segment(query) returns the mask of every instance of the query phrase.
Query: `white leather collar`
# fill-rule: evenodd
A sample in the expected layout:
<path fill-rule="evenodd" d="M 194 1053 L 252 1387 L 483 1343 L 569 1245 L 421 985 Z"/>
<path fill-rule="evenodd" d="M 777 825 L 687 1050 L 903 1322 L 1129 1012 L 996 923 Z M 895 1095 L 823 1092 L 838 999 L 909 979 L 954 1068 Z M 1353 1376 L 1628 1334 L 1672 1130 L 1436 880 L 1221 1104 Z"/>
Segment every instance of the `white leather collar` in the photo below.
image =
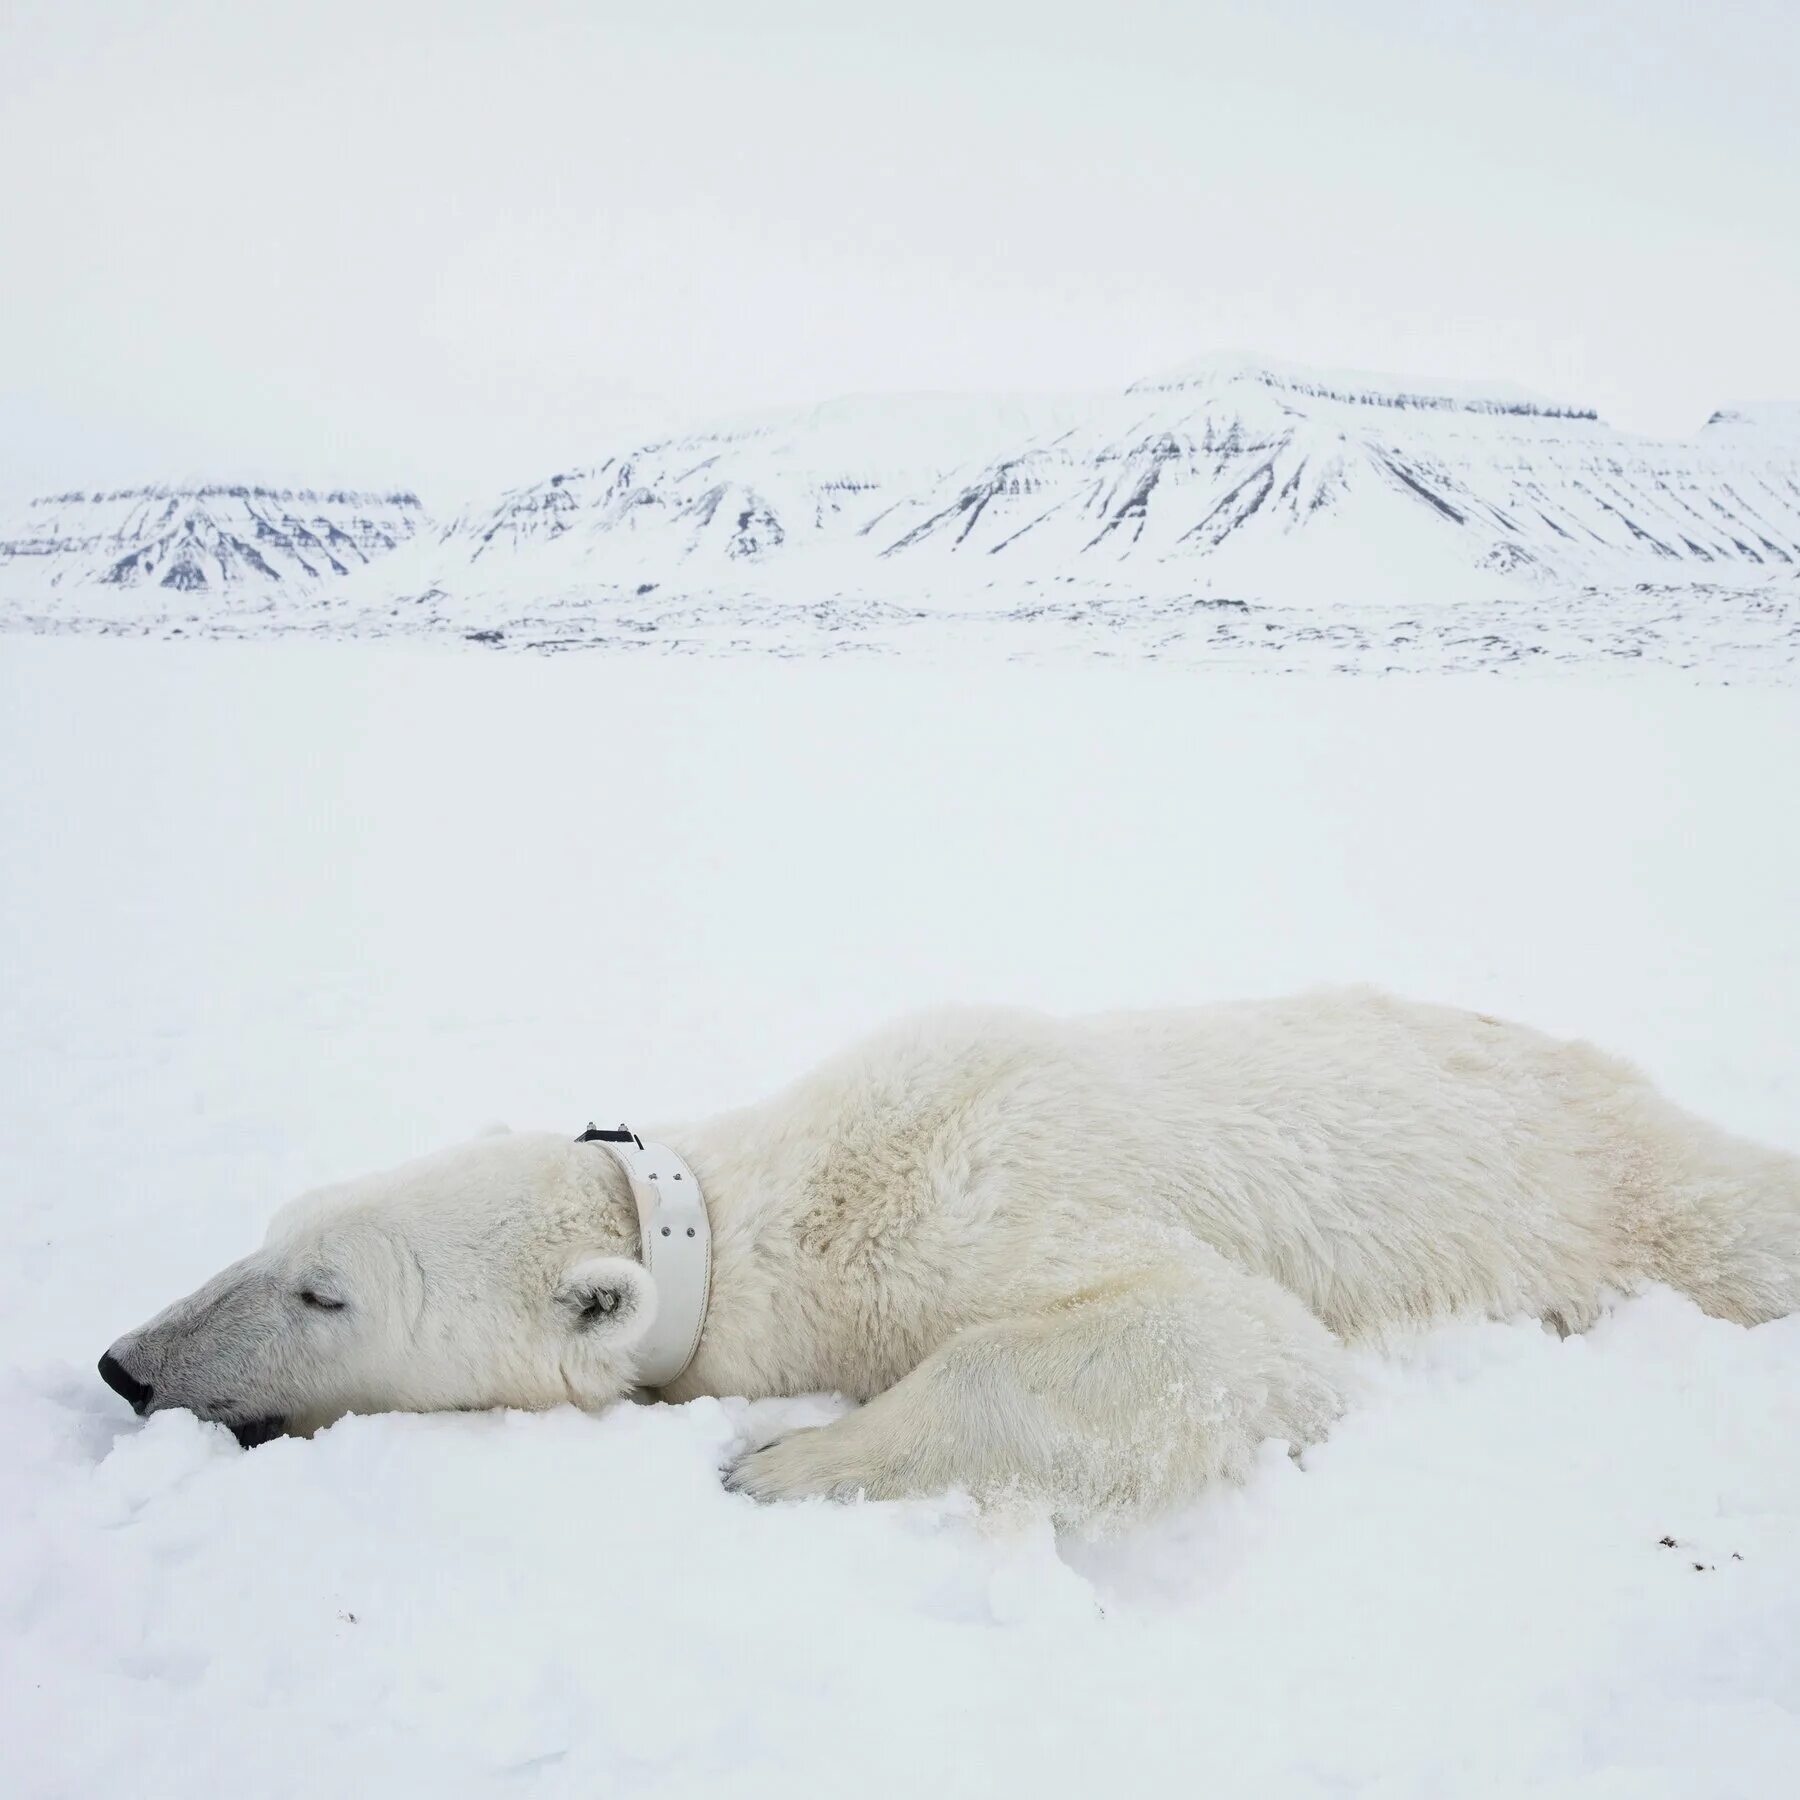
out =
<path fill-rule="evenodd" d="M 662 1389 L 675 1381 L 689 1366 L 698 1348 L 710 1296 L 711 1232 L 702 1189 L 692 1170 L 680 1154 L 665 1144 L 643 1140 L 624 1126 L 615 1132 L 602 1132 L 591 1125 L 578 1141 L 600 1141 L 618 1159 L 628 1178 L 640 1225 L 640 1257 L 656 1287 L 654 1321 L 637 1348 L 637 1375 L 640 1386 Z"/>

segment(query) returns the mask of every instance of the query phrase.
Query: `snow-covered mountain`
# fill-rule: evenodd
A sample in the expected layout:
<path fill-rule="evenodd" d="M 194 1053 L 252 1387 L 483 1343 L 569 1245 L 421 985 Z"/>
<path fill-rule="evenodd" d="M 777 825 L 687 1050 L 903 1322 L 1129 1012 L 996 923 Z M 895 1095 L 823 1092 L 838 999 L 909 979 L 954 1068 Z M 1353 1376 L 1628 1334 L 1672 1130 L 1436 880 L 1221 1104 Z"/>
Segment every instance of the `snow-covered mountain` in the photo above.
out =
<path fill-rule="evenodd" d="M 693 595 L 718 590 L 805 599 L 856 594 L 900 600 L 930 592 L 1016 603 L 1026 587 L 1072 581 L 1104 590 L 1321 602 L 1450 600 L 1518 584 L 1757 581 L 1800 570 L 1800 434 L 1783 408 L 1733 409 L 1689 441 L 1665 442 L 1619 433 L 1582 406 L 1550 402 L 1517 390 L 1304 370 L 1247 358 L 1222 356 L 1086 400 L 975 403 L 930 397 L 854 400 L 628 448 L 477 509 L 381 572 L 376 585 L 469 598 L 657 587 Z"/>
<path fill-rule="evenodd" d="M 1578 582 L 1755 576 L 1800 568 L 1800 455 L 1768 433 L 1673 444 L 1627 437 L 1581 406 L 1554 404 L 1508 388 L 1472 389 L 1370 376 L 1327 376 L 1233 359 L 1213 360 L 1135 385 L 1068 433 L 1028 447 L 950 497 L 925 524 L 885 552 L 895 558 L 932 547 L 1061 569 L 1154 567 L 1158 586 L 1202 580 L 1207 589 L 1265 598 L 1451 597 L 1493 574 Z"/>
<path fill-rule="evenodd" d="M 1618 432 L 1587 408 L 1508 388 L 1312 370 L 1230 355 L 1208 358 L 1109 394 L 1015 399 L 924 395 L 851 398 L 634 443 L 429 527 L 411 495 L 289 494 L 252 489 L 152 490 L 41 501 L 0 553 L 0 622 L 62 628 L 444 633 L 554 647 L 606 643 L 803 653 L 888 649 L 938 631 L 996 633 L 1019 654 L 1064 649 L 1300 666 L 1358 657 L 1382 667 L 1598 656 L 1800 669 L 1800 405 L 1731 406 L 1683 441 Z"/>
<path fill-rule="evenodd" d="M 397 577 L 447 581 L 461 591 L 493 591 L 519 582 L 557 587 L 587 581 L 682 584 L 701 574 L 740 585 L 757 570 L 780 571 L 822 547 L 844 549 L 852 562 L 868 562 L 922 519 L 945 481 L 964 471 L 971 477 L 1013 448 L 1071 427 L 1090 401 L 900 394 L 840 399 L 811 407 L 758 415 L 620 449 L 590 467 L 559 473 L 466 513 L 392 572 Z"/>
<path fill-rule="evenodd" d="M 71 492 L 34 500 L 14 529 L 0 537 L 0 593 L 50 598 L 65 589 L 167 590 L 178 596 L 225 598 L 338 580 L 411 539 L 425 519 L 415 494 L 283 489 L 245 485 L 143 486 L 107 492 Z"/>

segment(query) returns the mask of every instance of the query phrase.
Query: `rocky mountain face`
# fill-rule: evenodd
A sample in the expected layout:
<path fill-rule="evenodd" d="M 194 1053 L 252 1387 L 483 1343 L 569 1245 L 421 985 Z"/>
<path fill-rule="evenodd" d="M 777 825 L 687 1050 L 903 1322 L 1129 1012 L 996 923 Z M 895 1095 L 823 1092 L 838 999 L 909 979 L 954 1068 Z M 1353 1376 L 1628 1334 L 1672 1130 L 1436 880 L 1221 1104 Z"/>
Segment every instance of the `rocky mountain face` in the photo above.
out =
<path fill-rule="evenodd" d="M 1757 573 L 1800 566 L 1800 467 L 1759 444 L 1655 444 L 1614 431 L 1590 411 L 1499 391 L 1460 391 L 1350 377 L 1305 377 L 1254 366 L 1210 365 L 1135 386 L 1068 435 L 1030 448 L 972 483 L 887 554 L 901 556 L 933 539 L 998 559 L 1021 553 L 1073 567 L 1085 559 L 1151 563 L 1178 579 L 1212 564 L 1246 595 L 1273 595 L 1298 585 L 1321 592 L 1343 576 L 1364 585 L 1420 568 L 1436 583 L 1461 570 L 1568 580 L 1670 579 L 1676 571 Z M 1322 560 L 1300 554 L 1312 542 L 1331 550 Z"/>
<path fill-rule="evenodd" d="M 850 402 L 624 449 L 594 465 L 515 491 L 451 524 L 383 577 L 457 596 L 639 585 L 793 595 L 1019 592 L 1046 581 L 1271 600 L 1447 599 L 1515 584 L 1757 581 L 1800 571 L 1800 436 L 1782 407 L 1723 412 L 1691 441 L 1667 442 L 1622 434 L 1587 410 L 1514 391 L 1307 371 L 1242 358 L 1213 358 L 1104 397 L 988 404 L 926 398 Z"/>
<path fill-rule="evenodd" d="M 431 525 L 412 496 L 191 486 L 39 500 L 0 549 L 0 622 L 36 628 L 443 634 L 549 648 L 612 644 L 795 655 L 877 650 L 982 635 L 1016 655 L 1065 651 L 1293 666 L 1484 666 L 1538 656 L 1800 670 L 1800 405 L 1723 409 L 1690 438 L 1667 442 L 1617 431 L 1588 408 L 1508 389 L 1300 369 L 1253 358 L 1213 357 L 1110 394 L 1012 399 L 926 395 L 853 398 L 635 443 Z"/>
<path fill-rule="evenodd" d="M 466 565 L 481 587 L 528 570 L 531 581 L 641 578 L 661 584 L 695 571 L 740 582 L 756 569 L 780 570 L 819 546 L 843 546 L 853 559 L 875 555 L 915 520 L 948 476 L 1004 456 L 1009 447 L 1063 427 L 1082 413 L 1079 401 L 921 395 L 843 399 L 794 411 L 763 415 L 622 449 L 597 463 L 517 490 L 452 522 L 409 566 L 428 567 L 455 582 Z"/>
<path fill-rule="evenodd" d="M 173 596 L 222 598 L 339 580 L 411 539 L 425 519 L 416 495 L 280 489 L 253 486 L 199 485 L 66 493 L 33 501 L 15 530 L 0 540 L 0 592 L 52 596 L 64 589 L 166 590 Z"/>

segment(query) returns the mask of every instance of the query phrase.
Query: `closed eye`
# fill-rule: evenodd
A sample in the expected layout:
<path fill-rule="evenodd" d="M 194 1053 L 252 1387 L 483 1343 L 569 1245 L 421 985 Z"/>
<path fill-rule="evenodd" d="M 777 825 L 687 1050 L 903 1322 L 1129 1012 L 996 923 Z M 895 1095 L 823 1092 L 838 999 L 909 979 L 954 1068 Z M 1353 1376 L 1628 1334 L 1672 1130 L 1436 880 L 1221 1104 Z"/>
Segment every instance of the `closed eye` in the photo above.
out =
<path fill-rule="evenodd" d="M 324 1296 L 312 1288 L 303 1288 L 298 1292 L 298 1297 L 304 1305 L 315 1309 L 329 1311 L 343 1310 L 344 1302 Z"/>

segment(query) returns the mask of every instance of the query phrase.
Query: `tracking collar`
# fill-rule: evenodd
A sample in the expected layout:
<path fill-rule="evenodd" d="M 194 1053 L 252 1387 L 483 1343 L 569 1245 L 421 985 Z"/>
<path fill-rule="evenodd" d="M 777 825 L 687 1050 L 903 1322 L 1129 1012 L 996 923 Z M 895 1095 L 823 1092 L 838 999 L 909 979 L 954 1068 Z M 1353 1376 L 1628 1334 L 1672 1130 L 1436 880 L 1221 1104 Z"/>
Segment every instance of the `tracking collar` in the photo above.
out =
<path fill-rule="evenodd" d="M 652 1324 L 637 1348 L 637 1376 L 640 1386 L 661 1389 L 674 1382 L 689 1366 L 698 1348 L 710 1296 L 711 1232 L 703 1194 L 691 1166 L 665 1143 L 646 1142 L 626 1126 L 608 1132 L 591 1125 L 574 1141 L 603 1143 L 626 1172 L 639 1220 L 641 1260 L 655 1284 L 656 1302 Z"/>

